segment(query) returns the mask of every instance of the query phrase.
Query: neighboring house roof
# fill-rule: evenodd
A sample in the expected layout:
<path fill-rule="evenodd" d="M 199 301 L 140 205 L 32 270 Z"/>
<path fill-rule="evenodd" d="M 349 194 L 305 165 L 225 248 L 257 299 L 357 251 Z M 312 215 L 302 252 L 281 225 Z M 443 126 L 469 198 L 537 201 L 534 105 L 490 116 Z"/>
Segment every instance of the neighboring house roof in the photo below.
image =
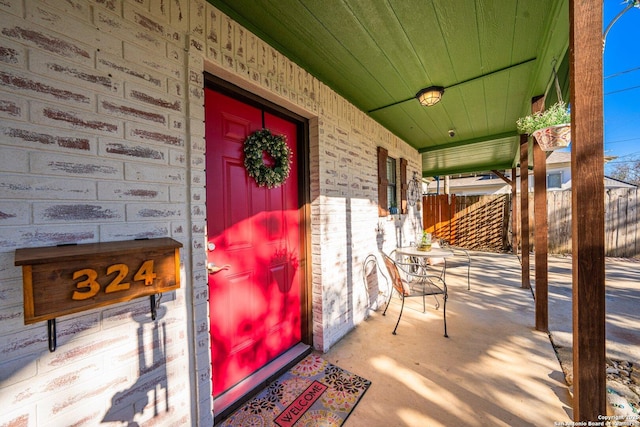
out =
<path fill-rule="evenodd" d="M 609 188 L 613 187 L 620 188 L 638 188 L 638 186 L 634 184 L 630 183 L 620 180 L 611 177 L 605 176 L 605 188 Z"/>
<path fill-rule="evenodd" d="M 481 175 L 469 177 L 455 178 L 451 178 L 449 182 L 450 187 L 460 187 L 489 186 L 500 186 L 507 185 L 505 181 L 493 174 L 488 174 L 486 175 Z"/>
<path fill-rule="evenodd" d="M 472 194 L 476 192 L 479 194 L 510 192 L 510 188 L 501 178 L 490 172 L 481 173 L 481 174 L 453 176 L 449 178 L 449 190 L 451 194 L 457 191 L 467 194 Z M 566 189 L 570 188 L 570 182 L 571 152 L 567 151 L 553 151 L 547 158 L 547 173 L 563 173 L 564 178 L 562 188 Z M 605 188 L 637 188 L 637 186 L 620 180 L 605 176 L 604 182 Z M 427 188 L 431 192 L 437 191 L 436 185 L 432 182 Z M 444 182 L 440 179 L 439 191 L 443 193 L 444 187 Z M 511 171 L 505 171 L 508 177 Z"/>
<path fill-rule="evenodd" d="M 546 162 L 547 166 L 561 164 L 565 163 L 570 164 L 571 162 L 571 153 L 568 151 L 552 151 L 548 157 Z"/>

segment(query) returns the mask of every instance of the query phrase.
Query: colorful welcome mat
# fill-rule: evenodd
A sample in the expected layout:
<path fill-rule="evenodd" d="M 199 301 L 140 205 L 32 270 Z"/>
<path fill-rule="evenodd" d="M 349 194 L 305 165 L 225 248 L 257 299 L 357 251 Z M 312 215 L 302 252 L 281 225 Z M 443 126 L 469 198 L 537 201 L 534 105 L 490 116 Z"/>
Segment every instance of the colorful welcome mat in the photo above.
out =
<path fill-rule="evenodd" d="M 341 426 L 369 387 L 371 382 L 361 377 L 344 370 L 324 360 L 312 353 L 232 414 L 219 426 L 248 427 L 333 427 Z"/>

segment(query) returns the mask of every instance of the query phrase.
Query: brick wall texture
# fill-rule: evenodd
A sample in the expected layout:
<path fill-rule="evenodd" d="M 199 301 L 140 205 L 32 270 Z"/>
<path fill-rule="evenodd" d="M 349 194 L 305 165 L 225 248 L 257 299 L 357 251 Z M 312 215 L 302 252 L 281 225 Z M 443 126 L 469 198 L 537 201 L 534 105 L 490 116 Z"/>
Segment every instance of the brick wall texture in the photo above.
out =
<path fill-rule="evenodd" d="M 411 207 L 408 215 L 378 218 L 376 146 L 388 148 L 390 157 L 407 159 L 409 177 L 421 167 L 418 153 L 271 47 L 203 0 L 0 0 L 0 409 L 0 426 L 78 426 L 138 424 L 152 426 L 212 425 L 211 372 L 205 239 L 206 221 L 203 71 L 214 73 L 309 118 L 310 132 L 311 255 L 314 347 L 325 352 L 378 305 L 363 282 L 362 261 L 378 247 L 387 250 L 411 240 L 421 225 L 420 214 Z M 144 298 L 57 318 L 57 351 L 48 352 L 46 322 L 23 325 L 22 270 L 14 265 L 15 249 L 22 248 L 126 240 L 169 236 L 181 242 L 181 289 L 163 295 L 156 322 L 150 319 L 148 299 Z"/>

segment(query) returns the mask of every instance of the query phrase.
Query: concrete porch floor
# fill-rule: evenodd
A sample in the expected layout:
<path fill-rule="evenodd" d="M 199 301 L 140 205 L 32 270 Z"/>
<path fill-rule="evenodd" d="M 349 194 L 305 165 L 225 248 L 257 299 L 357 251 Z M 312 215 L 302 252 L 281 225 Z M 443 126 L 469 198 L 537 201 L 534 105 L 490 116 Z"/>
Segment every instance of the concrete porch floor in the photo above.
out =
<path fill-rule="evenodd" d="M 467 291 L 466 268 L 458 267 L 447 269 L 447 281 L 449 296 L 447 305 L 448 339 L 443 336 L 442 308 L 434 310 L 434 299 L 428 299 L 427 312 L 422 314 L 422 301 L 418 299 L 408 300 L 396 335 L 391 335 L 400 309 L 400 299 L 394 297 L 386 316 L 382 316 L 383 307 L 371 313 L 370 317 L 358 326 L 323 356 L 326 360 L 370 380 L 372 384 L 345 424 L 346 427 L 407 426 L 552 426 L 556 423 L 572 421 L 571 398 L 561 368 L 548 334 L 535 331 L 534 303 L 531 290 L 521 288 L 519 259 L 513 255 L 474 252 L 472 256 L 471 289 Z M 380 290 L 385 291 L 385 282 L 382 278 Z"/>

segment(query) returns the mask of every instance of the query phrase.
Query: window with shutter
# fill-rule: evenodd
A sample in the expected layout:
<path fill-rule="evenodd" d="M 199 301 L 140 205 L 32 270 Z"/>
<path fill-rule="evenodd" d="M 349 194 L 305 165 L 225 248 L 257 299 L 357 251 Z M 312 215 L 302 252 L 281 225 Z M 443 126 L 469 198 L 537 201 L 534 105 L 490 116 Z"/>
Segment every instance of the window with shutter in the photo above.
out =
<path fill-rule="evenodd" d="M 387 156 L 387 200 L 390 214 L 398 214 L 397 203 L 397 176 L 396 159 Z"/>
<path fill-rule="evenodd" d="M 382 147 L 378 147 L 378 198 L 379 216 L 383 217 L 389 215 L 388 208 L 388 201 L 387 190 L 388 186 L 387 171 L 387 165 L 388 151 Z"/>
<path fill-rule="evenodd" d="M 400 160 L 400 202 L 401 200 L 400 209 L 400 214 L 408 214 L 407 191 L 408 187 L 407 176 L 407 165 L 408 163 L 406 159 L 402 158 Z"/>

